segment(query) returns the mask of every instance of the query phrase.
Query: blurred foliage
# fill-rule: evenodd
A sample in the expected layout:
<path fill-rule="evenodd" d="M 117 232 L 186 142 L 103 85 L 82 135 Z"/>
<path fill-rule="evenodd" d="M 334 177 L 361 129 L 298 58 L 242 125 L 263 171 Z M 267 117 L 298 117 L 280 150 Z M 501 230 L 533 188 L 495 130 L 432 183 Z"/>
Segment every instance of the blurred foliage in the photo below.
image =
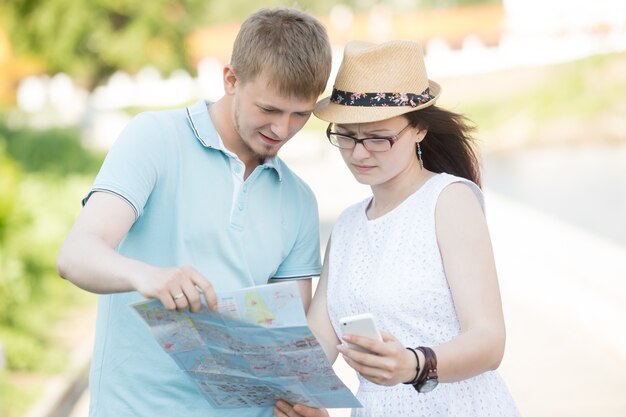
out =
<path fill-rule="evenodd" d="M 58 175 L 77 174 L 90 174 L 97 171 L 102 161 L 103 155 L 87 151 L 81 144 L 78 130 L 74 128 L 38 130 L 25 128 L 15 130 L 11 130 L 4 125 L 0 124 L 0 143 L 4 143 L 6 153 L 26 172 Z"/>
<path fill-rule="evenodd" d="M 17 223 L 17 205 L 14 197 L 17 193 L 19 181 L 22 174 L 16 162 L 5 155 L 4 144 L 0 143 L 0 247 L 2 247 L 9 230 L 9 225 Z"/>
<path fill-rule="evenodd" d="M 19 417 L 24 416 L 27 411 L 29 406 L 38 398 L 41 396 L 42 390 L 42 385 L 40 381 L 36 382 L 32 380 L 28 380 L 29 389 L 25 390 L 17 384 L 9 382 L 7 378 L 0 375 L 0 410 L 2 417 Z M 24 380 L 21 385 L 26 383 Z"/>
<path fill-rule="evenodd" d="M 184 46 L 186 34 L 205 18 L 208 2 L 204 0 L 54 0 L 14 0 L 1 4 L 3 23 L 7 27 L 15 55 L 34 56 L 44 61 L 49 73 L 65 72 L 82 81 L 85 86 L 92 87 L 118 69 L 123 69 L 132 73 L 149 63 L 168 73 L 177 68 L 188 68 Z"/>
<path fill-rule="evenodd" d="M 553 120 L 570 119 L 577 124 L 586 121 L 597 120 L 609 114 L 624 114 L 624 91 L 626 91 L 626 80 L 623 76 L 623 72 L 626 67 L 626 53 L 596 55 L 576 61 L 553 65 L 543 68 L 535 83 L 528 88 L 515 90 L 503 97 L 486 100 L 479 97 L 461 105 L 460 111 L 470 116 L 483 131 L 493 130 L 501 127 L 514 117 L 522 117 L 532 122 L 536 130 L 528 133 L 530 137 L 538 136 L 541 129 Z"/>
<path fill-rule="evenodd" d="M 102 161 L 102 155 L 94 154 L 81 148 L 77 132 L 73 130 L 36 131 L 24 129 L 11 130 L 0 120 L 0 301 L 0 340 L 4 346 L 7 372 L 0 380 L 4 393 L 17 391 L 20 382 L 12 382 L 12 375 L 56 373 L 66 368 L 68 355 L 67 348 L 56 339 L 55 324 L 72 310 L 89 302 L 94 297 L 60 278 L 56 271 L 56 258 L 58 249 L 80 209 L 80 202 Z M 20 408 L 32 400 L 31 396 L 17 395 L 2 401 L 2 415 L 17 415 L 14 407 Z"/>
<path fill-rule="evenodd" d="M 413 9 L 428 7 L 445 7 L 486 3 L 500 3 L 500 0 L 299 0 L 149 0 L 0 0 L 0 22 L 8 33 L 14 54 L 17 59 L 37 60 L 43 63 L 47 73 L 65 72 L 73 77 L 84 87 L 92 89 L 118 69 L 132 74 L 148 64 L 155 66 L 163 73 L 168 74 L 179 67 L 194 72 L 186 50 L 186 39 L 192 31 L 202 26 L 241 21 L 249 14 L 262 7 L 297 6 L 304 10 L 318 15 L 327 14 L 336 4 L 345 4 L 357 12 L 369 11 L 374 5 L 384 5 L 397 9 Z"/>

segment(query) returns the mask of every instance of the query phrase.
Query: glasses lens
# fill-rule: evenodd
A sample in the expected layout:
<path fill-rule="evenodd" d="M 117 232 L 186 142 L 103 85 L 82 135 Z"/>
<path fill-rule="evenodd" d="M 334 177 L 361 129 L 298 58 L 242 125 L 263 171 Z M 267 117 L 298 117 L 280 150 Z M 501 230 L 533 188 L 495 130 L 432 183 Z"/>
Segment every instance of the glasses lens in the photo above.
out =
<path fill-rule="evenodd" d="M 355 140 L 350 137 L 345 136 L 338 134 L 331 133 L 330 136 L 330 140 L 332 144 L 340 148 L 347 149 L 351 149 L 355 147 Z"/>
<path fill-rule="evenodd" d="M 366 139 L 363 143 L 367 150 L 376 152 L 389 150 L 391 147 L 391 142 L 387 139 Z"/>

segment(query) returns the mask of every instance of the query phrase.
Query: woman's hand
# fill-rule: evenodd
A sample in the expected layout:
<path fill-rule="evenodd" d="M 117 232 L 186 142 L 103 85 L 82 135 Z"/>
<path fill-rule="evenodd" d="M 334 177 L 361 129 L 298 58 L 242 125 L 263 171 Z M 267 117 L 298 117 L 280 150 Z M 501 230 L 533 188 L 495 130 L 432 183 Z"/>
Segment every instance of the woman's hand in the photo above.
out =
<path fill-rule="evenodd" d="M 370 351 L 366 353 L 351 349 L 343 345 L 338 346 L 339 351 L 348 365 L 354 369 L 366 379 L 378 385 L 391 386 L 412 380 L 416 375 L 417 363 L 414 355 L 401 344 L 391 333 L 381 332 L 383 342 L 371 338 L 349 334 L 343 335 L 342 339 Z"/>
<path fill-rule="evenodd" d="M 321 409 L 310 407 L 300 404 L 292 405 L 285 401 L 279 400 L 274 408 L 274 412 L 275 416 L 280 417 L 329 417 L 328 413 L 325 409 Z"/>

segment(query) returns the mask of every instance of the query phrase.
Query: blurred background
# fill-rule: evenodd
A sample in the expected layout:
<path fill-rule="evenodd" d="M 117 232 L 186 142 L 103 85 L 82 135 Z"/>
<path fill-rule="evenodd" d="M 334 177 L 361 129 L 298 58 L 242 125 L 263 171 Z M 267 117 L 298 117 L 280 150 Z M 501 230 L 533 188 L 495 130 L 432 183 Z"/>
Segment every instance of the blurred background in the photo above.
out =
<path fill-rule="evenodd" d="M 247 0 L 0 0 L 0 416 L 87 416 L 87 371 L 92 347 L 96 298 L 57 277 L 55 266 L 57 252 L 108 149 L 126 123 L 140 111 L 185 106 L 200 98 L 215 99 L 222 95 L 221 67 L 228 62 L 231 45 L 243 18 L 260 7 L 297 5 L 319 17 L 328 29 L 335 53 L 330 88 L 346 41 L 357 38 L 377 42 L 395 38 L 418 40 L 425 49 L 429 76 L 444 86 L 440 105 L 466 114 L 477 124 L 488 218 L 496 255 L 508 332 L 507 350 L 501 370 L 524 416 L 626 416 L 626 217 L 626 2 L 619 0 L 361 0 L 261 1 Z M 281 151 L 284 159 L 314 188 L 320 208 L 322 241 L 324 246 L 336 217 L 343 208 L 368 195 L 369 190 L 355 182 L 323 135 L 325 124 L 312 118 L 303 131 Z M 336 370 L 350 387 L 355 389 L 355 376 L 340 362 Z M 333 410 L 333 416 L 348 416 L 348 410 Z"/>

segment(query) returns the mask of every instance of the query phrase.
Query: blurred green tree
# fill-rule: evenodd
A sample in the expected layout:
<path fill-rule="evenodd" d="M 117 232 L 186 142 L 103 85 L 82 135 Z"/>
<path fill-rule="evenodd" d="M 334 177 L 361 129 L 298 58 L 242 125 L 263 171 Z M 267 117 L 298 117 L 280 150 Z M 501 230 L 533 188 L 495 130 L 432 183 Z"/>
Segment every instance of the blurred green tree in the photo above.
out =
<path fill-rule="evenodd" d="M 177 68 L 189 68 L 185 51 L 185 40 L 188 33 L 206 19 L 206 11 L 210 2 L 205 0 L 13 0 L 0 2 L 0 19 L 7 30 L 16 55 L 41 59 L 49 73 L 66 72 L 88 88 L 92 88 L 115 71 L 120 69 L 133 73 L 149 62 L 166 74 Z"/>
<path fill-rule="evenodd" d="M 78 129 L 33 130 L 24 128 L 11 129 L 0 114 L 0 340 L 4 343 L 7 372 L 55 372 L 62 368 L 62 349 L 53 336 L 53 324 L 70 309 L 77 306 L 88 294 L 58 277 L 55 262 L 58 249 L 80 209 L 80 201 L 102 162 L 104 155 L 85 150 L 81 147 Z M 1 404 L 0 412 L 2 416 L 5 405 Z M 4 375 L 0 372 L 0 388 Z"/>
<path fill-rule="evenodd" d="M 17 193 L 21 174 L 19 167 L 14 161 L 5 154 L 4 143 L 0 142 L 0 247 L 2 247 L 9 232 L 9 227 L 16 215 L 18 205 L 15 197 Z M 2 266 L 2 254 L 0 254 L 0 266 Z"/>

